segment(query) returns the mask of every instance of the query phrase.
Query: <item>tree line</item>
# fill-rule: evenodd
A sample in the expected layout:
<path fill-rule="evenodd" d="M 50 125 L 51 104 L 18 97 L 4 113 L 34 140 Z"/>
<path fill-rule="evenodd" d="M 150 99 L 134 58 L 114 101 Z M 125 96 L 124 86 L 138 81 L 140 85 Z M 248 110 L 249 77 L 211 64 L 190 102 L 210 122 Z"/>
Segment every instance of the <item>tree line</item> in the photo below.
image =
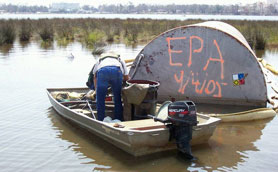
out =
<path fill-rule="evenodd" d="M 200 4 L 182 5 L 174 5 L 176 4 L 168 5 L 148 5 L 144 4 L 134 5 L 130 3 L 126 5 L 116 4 L 118 5 L 102 5 L 96 8 L 92 6 L 86 5 L 80 7 L 80 10 L 76 11 L 67 11 L 67 13 L 121 13 L 125 14 L 134 13 L 144 14 L 153 13 L 178 14 L 212 14 L 233 15 L 278 15 L 278 8 L 273 5 L 267 5 L 259 3 L 251 4 L 243 6 L 241 5 L 204 5 Z M 51 12 L 51 7 L 41 6 L 28 6 L 20 5 L 20 6 L 9 4 L 4 4 L 0 6 L 0 12 L 17 13 L 30 13 L 45 12 L 43 13 Z M 60 13 L 65 13 L 65 10 L 61 9 Z"/>

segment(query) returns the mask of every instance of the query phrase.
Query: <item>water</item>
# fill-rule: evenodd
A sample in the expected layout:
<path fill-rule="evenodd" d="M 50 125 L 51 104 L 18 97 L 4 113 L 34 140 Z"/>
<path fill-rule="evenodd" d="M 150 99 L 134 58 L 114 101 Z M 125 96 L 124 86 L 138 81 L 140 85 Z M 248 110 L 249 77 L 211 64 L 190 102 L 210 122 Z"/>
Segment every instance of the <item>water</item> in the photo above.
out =
<path fill-rule="evenodd" d="M 172 14 L 50 14 L 46 13 L 34 14 L 11 14 L 5 13 L 0 15 L 0 19 L 25 19 L 29 18 L 31 19 L 35 19 L 50 18 L 48 19 L 57 18 L 69 18 L 73 19 L 80 18 L 98 18 L 113 19 L 117 18 L 122 19 L 126 19 L 130 18 L 137 19 L 158 19 L 177 20 L 187 20 L 192 19 L 213 20 L 247 20 L 262 21 L 266 20 L 267 21 L 278 21 L 278 17 L 276 16 L 256 16 L 234 15 L 194 15 Z"/>
<path fill-rule="evenodd" d="M 46 94 L 46 88 L 55 87 L 84 87 L 88 74 L 95 60 L 89 51 L 78 43 L 74 43 L 65 48 L 54 45 L 47 49 L 42 48 L 39 43 L 33 42 L 24 46 L 16 42 L 13 46 L 0 48 L 0 55 L 0 108 L 0 171 L 6 172 L 23 171 L 57 171 L 61 172 L 90 171 L 142 171 L 146 172 L 161 171 L 250 171 L 277 171 L 278 165 L 275 161 L 278 155 L 277 145 L 278 139 L 278 120 L 277 115 L 272 119 L 246 123 L 236 123 L 220 124 L 207 144 L 201 145 L 193 148 L 193 154 L 199 159 L 193 162 L 189 162 L 181 158 L 173 151 L 135 158 L 122 151 L 99 138 L 87 132 L 59 116 L 52 108 Z M 106 48 L 120 52 L 121 56 L 128 59 L 134 58 L 144 46 L 127 47 L 122 44 L 112 44 Z M 278 68 L 278 52 L 269 50 L 261 55 Z"/>

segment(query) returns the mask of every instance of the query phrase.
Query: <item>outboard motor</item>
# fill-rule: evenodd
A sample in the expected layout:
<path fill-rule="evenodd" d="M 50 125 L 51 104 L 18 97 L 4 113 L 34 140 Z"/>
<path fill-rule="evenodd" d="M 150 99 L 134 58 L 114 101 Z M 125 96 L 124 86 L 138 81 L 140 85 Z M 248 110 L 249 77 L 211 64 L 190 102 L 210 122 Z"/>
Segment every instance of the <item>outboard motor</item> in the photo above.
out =
<path fill-rule="evenodd" d="M 190 142 L 192 138 L 192 127 L 197 125 L 197 121 L 196 108 L 195 104 L 191 101 L 179 101 L 171 103 L 170 103 L 168 107 L 168 115 L 167 120 L 171 123 L 170 128 L 171 134 L 176 140 L 177 147 L 179 151 L 185 155 L 187 159 L 192 159 L 193 157 L 191 150 Z"/>
<path fill-rule="evenodd" d="M 195 104 L 191 101 L 177 101 L 175 102 L 171 102 L 168 106 L 168 114 L 167 119 L 163 120 L 158 118 L 154 118 L 155 121 L 159 121 L 165 123 L 167 123 L 167 127 L 169 128 L 170 132 L 170 140 L 174 138 L 175 138 L 178 150 L 188 159 L 192 159 L 194 158 L 191 152 L 191 149 L 190 142 L 192 138 L 192 127 L 197 125 L 198 121 L 197 122 L 196 108 Z"/>

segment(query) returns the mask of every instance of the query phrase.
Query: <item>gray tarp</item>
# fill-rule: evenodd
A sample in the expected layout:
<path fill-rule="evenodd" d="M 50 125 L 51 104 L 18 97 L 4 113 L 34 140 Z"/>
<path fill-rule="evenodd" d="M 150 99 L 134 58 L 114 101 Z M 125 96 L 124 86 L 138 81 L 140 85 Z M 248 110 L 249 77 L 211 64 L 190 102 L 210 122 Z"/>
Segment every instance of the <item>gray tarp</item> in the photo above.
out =
<path fill-rule="evenodd" d="M 140 105 L 144 99 L 147 93 L 149 88 L 149 84 L 131 84 L 131 85 L 122 89 L 122 94 L 124 105 L 124 110 L 123 114 L 124 116 L 124 120 L 131 120 L 131 104 L 138 105 Z"/>

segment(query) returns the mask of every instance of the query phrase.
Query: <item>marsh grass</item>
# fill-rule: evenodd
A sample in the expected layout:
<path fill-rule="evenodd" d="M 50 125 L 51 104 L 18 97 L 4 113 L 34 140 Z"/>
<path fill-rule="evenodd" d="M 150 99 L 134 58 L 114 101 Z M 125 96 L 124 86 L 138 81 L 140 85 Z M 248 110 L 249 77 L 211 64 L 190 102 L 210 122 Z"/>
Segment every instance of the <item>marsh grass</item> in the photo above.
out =
<path fill-rule="evenodd" d="M 53 41 L 54 33 L 53 35 L 52 29 L 48 28 L 49 27 L 45 27 L 39 31 L 39 35 L 42 40 L 46 42 L 51 41 Z"/>
<path fill-rule="evenodd" d="M 29 20 L 22 20 L 21 22 L 20 20 L 20 24 L 19 22 L 20 26 L 19 34 L 18 37 L 19 35 L 19 40 L 25 42 L 26 42 L 30 41 L 32 34 L 32 30 L 31 21 Z"/>
<path fill-rule="evenodd" d="M 99 30 L 94 30 L 93 32 L 89 32 L 85 38 L 85 42 L 88 47 L 91 48 L 95 48 L 93 47 L 98 46 L 105 45 L 105 41 L 106 37 L 105 39 L 106 36 L 104 32 Z"/>
<path fill-rule="evenodd" d="M 276 21 L 227 21 L 227 23 L 228 23 L 235 27 L 241 32 L 248 42 L 251 48 L 257 50 L 262 50 L 268 47 L 278 47 L 278 22 Z"/>
<path fill-rule="evenodd" d="M 0 23 L 0 45 L 9 44 L 13 44 L 14 41 L 16 37 L 16 32 L 15 30 L 13 21 L 9 20 L 10 21 L 3 21 L 3 19 Z"/>
<path fill-rule="evenodd" d="M 39 24 L 38 33 L 40 37 L 43 42 L 52 42 L 54 38 L 54 30 L 51 22 L 47 19 L 45 20 L 40 20 L 38 24 Z"/>
<path fill-rule="evenodd" d="M 81 41 L 87 48 L 91 50 L 93 55 L 98 55 L 102 54 L 105 50 L 105 48 L 104 48 L 106 45 L 107 36 L 104 31 L 103 31 L 96 29 L 92 31 L 83 31 L 83 39 L 81 39 Z"/>
<path fill-rule="evenodd" d="M 245 27 L 247 26 L 243 27 L 239 27 L 239 30 L 245 38 L 251 48 L 253 49 L 255 45 L 254 33 L 252 32 L 252 28 L 249 26 Z"/>
<path fill-rule="evenodd" d="M 188 20 L 184 21 L 174 20 L 162 20 L 140 19 L 128 19 L 124 20 L 118 19 L 95 19 L 84 18 L 80 19 L 50 19 L 28 20 L 23 21 L 19 20 L 0 21 L 0 44 L 11 43 L 15 40 L 15 28 L 18 29 L 18 35 L 21 40 L 27 40 L 31 38 L 38 38 L 44 42 L 51 42 L 55 39 L 57 41 L 58 45 L 65 46 L 74 41 L 78 41 L 94 52 L 101 52 L 108 43 L 114 43 L 112 42 L 123 43 L 129 45 L 148 42 L 167 30 L 182 26 L 203 22 L 203 20 Z M 225 22 L 237 28 L 241 32 L 248 42 L 251 48 L 256 49 L 263 49 L 268 46 L 274 46 L 278 47 L 278 25 L 276 21 L 236 21 L 226 20 Z M 11 26 L 16 25 L 16 27 Z"/>
<path fill-rule="evenodd" d="M 266 39 L 264 35 L 261 31 L 256 31 L 255 38 L 255 43 L 256 41 L 255 48 L 257 50 L 264 50 L 266 46 Z"/>
<path fill-rule="evenodd" d="M 63 22 L 55 21 L 54 19 L 53 24 L 56 27 L 54 28 L 55 34 L 55 38 L 57 41 L 58 45 L 67 47 L 66 46 L 71 43 L 75 40 L 74 35 L 74 28 L 73 28 L 69 19 L 65 19 Z"/>

